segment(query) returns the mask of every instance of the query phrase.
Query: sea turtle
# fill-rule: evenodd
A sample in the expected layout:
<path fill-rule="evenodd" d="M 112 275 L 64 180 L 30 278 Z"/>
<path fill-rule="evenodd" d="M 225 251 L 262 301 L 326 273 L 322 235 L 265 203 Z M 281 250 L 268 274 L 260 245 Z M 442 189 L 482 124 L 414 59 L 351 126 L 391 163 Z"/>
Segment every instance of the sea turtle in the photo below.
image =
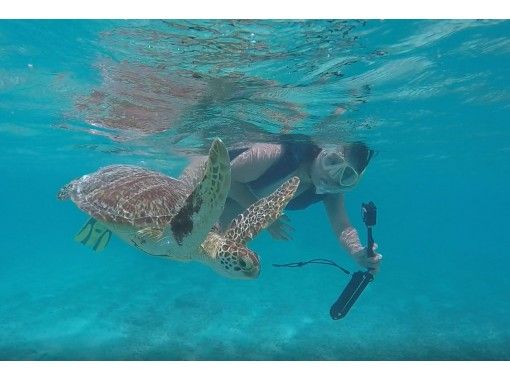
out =
<path fill-rule="evenodd" d="M 251 205 L 246 211 L 235 218 L 224 234 L 214 227 L 223 209 L 230 186 L 230 165 L 228 152 L 220 138 L 212 143 L 208 158 L 197 175 L 176 179 L 157 172 L 134 166 L 122 165 L 111 165 L 72 181 L 60 190 L 57 198 L 64 200 L 69 198 L 82 210 L 92 216 L 77 236 L 77 240 L 97 250 L 104 249 L 112 233 L 148 254 L 181 261 L 199 261 L 211 267 L 222 275 L 232 278 L 249 279 L 258 277 L 260 269 L 258 256 L 244 245 L 259 232 L 267 227 L 282 214 L 283 209 L 293 196 L 299 184 L 299 177 L 293 177 L 268 196 Z"/>

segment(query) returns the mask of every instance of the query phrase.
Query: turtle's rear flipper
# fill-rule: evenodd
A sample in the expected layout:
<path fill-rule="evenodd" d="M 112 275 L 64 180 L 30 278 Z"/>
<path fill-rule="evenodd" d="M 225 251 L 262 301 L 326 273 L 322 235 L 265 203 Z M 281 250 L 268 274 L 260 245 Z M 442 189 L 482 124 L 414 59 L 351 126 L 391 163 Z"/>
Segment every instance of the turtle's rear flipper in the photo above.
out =
<path fill-rule="evenodd" d="M 225 234 L 225 238 L 232 240 L 239 244 L 245 244 L 256 236 L 262 229 L 266 228 L 282 215 L 283 210 L 294 195 L 299 185 L 300 181 L 298 177 L 293 177 L 284 183 L 270 195 L 261 199 L 250 206 L 246 211 L 239 215 L 233 220 Z"/>
<path fill-rule="evenodd" d="M 78 233 L 75 237 L 75 240 L 97 252 L 104 250 L 111 239 L 112 233 L 107 227 L 93 218 L 90 218 L 87 222 Z"/>

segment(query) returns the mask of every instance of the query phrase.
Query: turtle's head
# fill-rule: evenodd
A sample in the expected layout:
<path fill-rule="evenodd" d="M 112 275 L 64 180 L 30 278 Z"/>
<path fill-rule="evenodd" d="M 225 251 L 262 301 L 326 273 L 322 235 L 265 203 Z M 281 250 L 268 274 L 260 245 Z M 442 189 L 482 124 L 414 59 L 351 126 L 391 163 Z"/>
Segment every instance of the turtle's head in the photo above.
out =
<path fill-rule="evenodd" d="M 216 259 L 211 264 L 215 270 L 223 276 L 235 279 L 254 279 L 258 277 L 260 272 L 260 263 L 257 255 L 246 247 L 230 240 L 225 239 L 223 244 L 219 245 L 218 251 L 216 253 Z"/>
<path fill-rule="evenodd" d="M 201 254 L 196 259 L 211 267 L 218 273 L 226 277 L 236 279 L 254 279 L 258 277 L 260 270 L 259 257 L 245 246 L 233 240 L 221 235 L 216 232 L 211 231 L 201 245 Z"/>

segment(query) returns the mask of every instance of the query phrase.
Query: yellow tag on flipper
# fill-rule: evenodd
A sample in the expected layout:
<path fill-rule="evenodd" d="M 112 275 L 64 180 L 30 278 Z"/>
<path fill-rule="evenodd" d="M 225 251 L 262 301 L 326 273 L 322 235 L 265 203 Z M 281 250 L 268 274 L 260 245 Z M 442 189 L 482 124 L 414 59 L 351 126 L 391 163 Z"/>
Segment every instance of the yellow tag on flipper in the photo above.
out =
<path fill-rule="evenodd" d="M 105 249 L 111 239 L 112 233 L 107 227 L 93 218 L 90 218 L 87 222 L 78 233 L 75 237 L 75 240 L 97 252 L 100 252 Z"/>

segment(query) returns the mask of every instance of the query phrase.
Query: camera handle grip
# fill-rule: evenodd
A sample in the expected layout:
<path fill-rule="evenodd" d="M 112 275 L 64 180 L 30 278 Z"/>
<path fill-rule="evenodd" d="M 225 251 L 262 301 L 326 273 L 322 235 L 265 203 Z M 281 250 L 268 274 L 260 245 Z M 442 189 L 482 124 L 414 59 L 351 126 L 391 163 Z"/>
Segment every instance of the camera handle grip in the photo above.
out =
<path fill-rule="evenodd" d="M 374 244 L 374 242 L 372 234 L 372 227 L 367 227 L 367 236 L 368 234 L 367 241 L 367 256 L 370 257 L 374 257 L 375 255 L 373 248 Z"/>

